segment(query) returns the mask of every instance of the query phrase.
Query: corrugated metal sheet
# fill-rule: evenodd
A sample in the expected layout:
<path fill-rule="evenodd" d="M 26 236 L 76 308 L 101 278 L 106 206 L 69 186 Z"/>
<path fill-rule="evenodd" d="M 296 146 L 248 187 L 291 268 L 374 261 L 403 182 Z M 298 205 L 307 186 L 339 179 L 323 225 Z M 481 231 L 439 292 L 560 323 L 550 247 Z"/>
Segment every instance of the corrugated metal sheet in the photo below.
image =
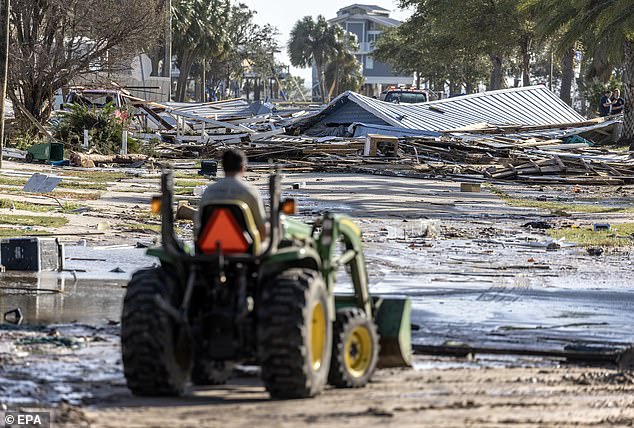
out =
<path fill-rule="evenodd" d="M 203 103 L 182 103 L 172 102 L 164 103 L 164 105 L 178 111 L 187 113 L 202 117 L 220 120 L 226 120 L 234 118 L 242 118 L 251 117 L 255 115 L 270 113 L 270 107 L 257 103 L 249 104 L 246 100 L 240 99 L 233 99 L 231 100 Z"/>
<path fill-rule="evenodd" d="M 439 137 L 443 135 L 442 133 L 431 131 L 400 128 L 373 124 L 360 123 L 356 123 L 351 126 L 354 130 L 353 137 L 364 137 L 369 134 L 377 134 L 390 136 L 405 137 L 409 136 L 414 137 L 418 136 L 429 137 Z"/>
<path fill-rule="evenodd" d="M 357 122 L 380 125 L 390 125 L 375 114 L 354 103 L 344 103 L 336 112 L 336 124 L 349 124 Z M 328 125 L 332 116 L 327 114 L 317 125 Z"/>
<path fill-rule="evenodd" d="M 551 125 L 584 121 L 586 119 L 563 102 L 558 96 L 543 86 L 533 86 L 480 93 L 418 104 L 394 104 L 363 96 L 353 92 L 345 92 L 335 99 L 321 112 L 305 123 L 309 128 L 318 122 L 349 124 L 351 120 L 346 113 L 340 117 L 338 112 L 348 103 L 354 103 L 390 125 L 402 128 L 436 131 L 446 131 L 483 123 L 494 125 Z"/>

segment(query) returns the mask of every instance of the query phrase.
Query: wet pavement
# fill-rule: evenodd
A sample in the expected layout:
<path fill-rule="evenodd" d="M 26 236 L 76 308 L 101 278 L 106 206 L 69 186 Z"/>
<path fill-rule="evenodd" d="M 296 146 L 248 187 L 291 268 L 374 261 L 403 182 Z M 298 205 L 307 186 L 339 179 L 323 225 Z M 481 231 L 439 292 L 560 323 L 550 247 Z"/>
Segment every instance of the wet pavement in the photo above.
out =
<path fill-rule="evenodd" d="M 546 248 L 553 241 L 542 232 L 523 229 L 524 222 L 551 218 L 539 210 L 508 207 L 491 193 L 465 194 L 456 191 L 457 184 L 367 177 L 362 188 L 354 178 L 330 177 L 311 182 L 310 176 L 296 175 L 286 181 L 309 181 L 306 188 L 289 193 L 300 201 L 302 219 L 308 221 L 324 210 L 349 214 L 363 229 L 371 290 L 376 295 L 408 295 L 413 301 L 412 322 L 420 328 L 412 334 L 415 343 L 437 345 L 452 341 L 478 346 L 561 349 L 569 345 L 605 345 L 623 347 L 634 342 L 634 257 L 628 250 L 592 257 L 584 250 L 560 241 L 552 252 Z M 120 363 L 118 327 L 125 284 L 135 270 L 154 265 L 158 260 L 145 256 L 145 250 L 128 246 L 94 247 L 71 245 L 66 247 L 66 271 L 60 274 L 0 274 L 0 312 L 20 307 L 25 317 L 26 330 L 17 335 L 8 327 L 0 329 L 0 366 L 0 403 L 39 402 L 90 402 L 100 396 L 99 381 L 125 392 Z M 70 344 L 52 342 L 44 351 L 19 341 L 30 338 L 69 337 L 79 340 Z M 417 361 L 417 369 L 463 366 L 470 362 Z M 349 290 L 349 281 L 343 273 L 339 275 L 338 291 Z M 517 364 L 520 359 L 496 357 L 491 364 Z M 28 326 L 47 325 L 29 333 Z"/>

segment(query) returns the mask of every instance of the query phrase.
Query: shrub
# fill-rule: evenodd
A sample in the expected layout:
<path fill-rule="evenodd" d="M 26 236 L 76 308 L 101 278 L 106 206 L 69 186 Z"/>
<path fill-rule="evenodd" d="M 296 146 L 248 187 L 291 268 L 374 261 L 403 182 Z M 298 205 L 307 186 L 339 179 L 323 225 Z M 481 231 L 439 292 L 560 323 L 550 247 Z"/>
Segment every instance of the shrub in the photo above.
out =
<path fill-rule="evenodd" d="M 120 152 L 122 135 L 123 131 L 129 124 L 128 114 L 123 113 L 112 104 L 99 108 L 92 107 L 79 104 L 70 105 L 70 111 L 66 112 L 54 126 L 55 138 L 65 143 L 68 148 L 75 151 L 81 151 L 84 135 L 84 130 L 88 130 L 91 150 L 101 154 L 114 154 Z M 128 145 L 129 151 L 138 146 L 138 142 L 128 136 Z"/>

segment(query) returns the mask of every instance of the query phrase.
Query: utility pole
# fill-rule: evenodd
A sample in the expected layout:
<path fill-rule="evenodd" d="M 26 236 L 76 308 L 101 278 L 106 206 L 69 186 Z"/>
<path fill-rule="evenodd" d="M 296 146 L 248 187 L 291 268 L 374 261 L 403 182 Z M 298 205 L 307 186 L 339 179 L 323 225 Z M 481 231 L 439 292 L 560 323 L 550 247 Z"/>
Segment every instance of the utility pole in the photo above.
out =
<path fill-rule="evenodd" d="M 0 168 L 2 168 L 2 154 L 5 144 L 5 111 L 7 86 L 8 72 L 9 40 L 10 20 L 9 16 L 10 8 L 10 0 L 4 0 L 2 9 L 2 13 L 0 21 Z"/>
<path fill-rule="evenodd" d="M 172 0 L 164 0 L 165 14 L 165 31 L 164 42 L 165 44 L 163 64 L 163 77 L 169 77 L 168 94 L 168 100 L 171 101 L 172 95 L 172 74 L 171 76 L 172 68 Z"/>

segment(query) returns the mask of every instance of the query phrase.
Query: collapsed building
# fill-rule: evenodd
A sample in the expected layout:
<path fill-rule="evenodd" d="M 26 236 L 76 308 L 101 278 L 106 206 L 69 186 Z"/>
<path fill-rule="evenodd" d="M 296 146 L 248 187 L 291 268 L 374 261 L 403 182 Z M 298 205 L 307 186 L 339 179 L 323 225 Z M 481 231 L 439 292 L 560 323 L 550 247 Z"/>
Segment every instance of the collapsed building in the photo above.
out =
<path fill-rule="evenodd" d="M 493 127 L 523 126 L 572 127 L 588 121 L 544 86 L 532 86 L 486 92 L 461 96 L 418 104 L 397 104 L 385 102 L 348 91 L 339 96 L 318 113 L 301 121 L 295 125 L 295 133 L 318 137 L 328 136 L 351 137 L 360 137 L 369 134 L 377 134 L 399 136 L 429 135 L 434 132 L 449 132 L 470 131 Z"/>

